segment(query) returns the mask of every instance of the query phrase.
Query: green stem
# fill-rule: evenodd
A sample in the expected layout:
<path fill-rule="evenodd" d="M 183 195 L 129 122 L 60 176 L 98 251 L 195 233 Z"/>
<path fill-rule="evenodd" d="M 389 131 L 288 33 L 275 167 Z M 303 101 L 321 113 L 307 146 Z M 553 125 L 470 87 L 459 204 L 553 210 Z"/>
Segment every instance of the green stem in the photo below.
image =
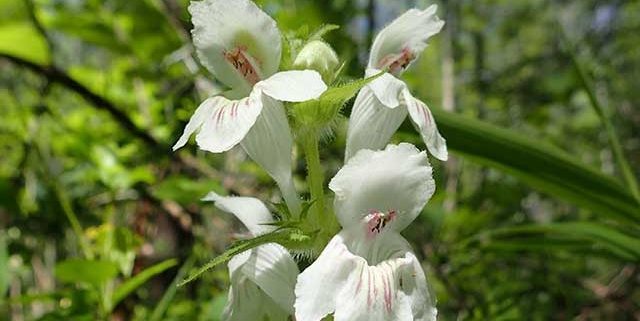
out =
<path fill-rule="evenodd" d="M 602 123 L 605 129 L 615 159 L 628 187 L 636 200 L 636 201 L 640 202 L 640 190 L 636 179 L 625 157 L 620 143 L 614 128 L 609 118 L 606 114 L 603 107 L 597 97 L 590 82 L 571 45 L 565 40 L 567 43 L 568 51 L 573 65 L 578 75 L 581 84 L 585 91 L 586 91 L 591 104 Z"/>
<path fill-rule="evenodd" d="M 70 202 L 68 198 L 64 192 L 57 183 L 54 187 L 58 199 L 62 208 L 62 209 L 70 223 L 75 235 L 78 240 L 81 249 L 85 258 L 91 260 L 94 256 L 90 248 L 89 244 L 87 240 L 84 236 L 83 230 L 77 217 L 71 206 Z"/>
<path fill-rule="evenodd" d="M 324 211 L 324 174 L 320 163 L 319 148 L 319 136 L 317 130 L 309 131 L 303 138 L 302 143 L 307 166 L 307 177 L 311 198 L 314 202 L 310 210 L 312 215 L 311 218 L 313 223 L 319 223 Z"/>

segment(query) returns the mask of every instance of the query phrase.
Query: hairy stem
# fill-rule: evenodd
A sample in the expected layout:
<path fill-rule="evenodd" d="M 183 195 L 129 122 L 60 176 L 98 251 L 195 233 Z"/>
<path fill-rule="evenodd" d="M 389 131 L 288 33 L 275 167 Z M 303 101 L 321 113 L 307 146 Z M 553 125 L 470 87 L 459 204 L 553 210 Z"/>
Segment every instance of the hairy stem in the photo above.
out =
<path fill-rule="evenodd" d="M 319 149 L 319 136 L 317 131 L 312 131 L 306 134 L 305 134 L 302 140 L 302 145 L 305 155 L 307 167 L 307 180 L 310 192 L 310 197 L 314 202 L 310 210 L 310 218 L 316 227 L 320 223 L 320 219 L 324 210 L 324 176 L 320 162 Z"/>

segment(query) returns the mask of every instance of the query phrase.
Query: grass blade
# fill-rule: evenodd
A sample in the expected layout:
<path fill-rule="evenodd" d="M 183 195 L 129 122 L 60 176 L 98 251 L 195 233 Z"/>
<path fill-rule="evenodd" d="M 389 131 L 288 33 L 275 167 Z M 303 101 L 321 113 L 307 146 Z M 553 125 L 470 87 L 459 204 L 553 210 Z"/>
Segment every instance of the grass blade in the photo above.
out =
<path fill-rule="evenodd" d="M 152 266 L 144 270 L 133 277 L 127 280 L 120 285 L 115 291 L 112 299 L 112 303 L 114 307 L 122 300 L 127 297 L 130 293 L 134 291 L 141 286 L 151 278 L 156 275 L 176 265 L 177 261 L 174 259 L 169 259 Z"/>
<path fill-rule="evenodd" d="M 448 148 L 466 158 L 478 163 L 499 169 L 516 177 L 533 187 L 550 195 L 590 210 L 599 215 L 604 215 L 628 222 L 640 223 L 640 205 L 630 193 L 615 180 L 579 162 L 563 151 L 553 146 L 534 140 L 510 130 L 500 128 L 485 122 L 436 109 L 432 110 L 441 132 L 446 139 Z"/>

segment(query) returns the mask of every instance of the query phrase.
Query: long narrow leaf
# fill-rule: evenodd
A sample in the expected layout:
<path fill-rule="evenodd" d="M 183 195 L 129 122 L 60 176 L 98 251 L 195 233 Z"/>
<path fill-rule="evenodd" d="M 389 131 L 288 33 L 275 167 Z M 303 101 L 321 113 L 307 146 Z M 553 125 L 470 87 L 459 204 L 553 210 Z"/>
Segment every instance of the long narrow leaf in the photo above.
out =
<path fill-rule="evenodd" d="M 565 152 L 557 148 L 506 129 L 500 128 L 484 122 L 434 108 L 433 113 L 438 123 L 439 129 L 447 140 L 448 147 L 453 151 L 473 161 L 499 169 L 515 176 L 535 188 L 550 195 L 590 210 L 597 214 L 606 215 L 629 222 L 640 223 L 640 206 L 629 192 L 615 180 L 579 162 Z"/>
<path fill-rule="evenodd" d="M 162 317 L 167 310 L 173 299 L 177 290 L 177 284 L 183 279 L 186 274 L 192 267 L 195 261 L 194 257 L 190 256 L 186 261 L 180 268 L 172 282 L 167 288 L 161 299 L 156 306 L 153 311 L 148 321 L 160 321 Z"/>
<path fill-rule="evenodd" d="M 218 256 L 212 259 L 207 263 L 201 267 L 189 274 L 187 278 L 178 283 L 178 286 L 182 286 L 196 279 L 201 275 L 219 265 L 227 262 L 234 256 L 263 244 L 270 243 L 284 243 L 291 240 L 291 238 L 299 234 L 299 230 L 290 228 L 282 228 L 272 232 L 258 236 L 254 238 L 238 241 L 233 244 L 224 252 Z"/>
<path fill-rule="evenodd" d="M 484 232 L 479 235 L 479 239 L 484 240 L 485 245 L 490 247 L 494 245 L 504 247 L 506 241 L 516 239 L 512 246 L 525 245 L 520 248 L 526 250 L 533 246 L 531 240 L 534 239 L 544 243 L 548 240 L 552 243 L 558 241 L 557 237 L 562 237 L 565 244 L 575 245 L 575 241 L 589 242 L 596 247 L 594 250 L 605 250 L 623 260 L 636 261 L 640 261 L 640 239 L 628 235 L 610 227 L 601 224 L 590 222 L 561 222 L 563 223 L 540 224 L 525 225 L 496 229 Z M 520 241 L 529 239 L 529 243 Z M 589 243 L 584 243 L 583 246 L 589 246 Z M 547 250 L 555 247 L 549 247 L 547 243 Z"/>
<path fill-rule="evenodd" d="M 122 283 L 114 292 L 112 302 L 113 306 L 115 306 L 122 300 L 127 297 L 130 293 L 134 291 L 141 286 L 151 278 L 156 275 L 176 265 L 177 261 L 174 259 L 169 259 L 152 266 L 144 270 L 138 274 Z"/>

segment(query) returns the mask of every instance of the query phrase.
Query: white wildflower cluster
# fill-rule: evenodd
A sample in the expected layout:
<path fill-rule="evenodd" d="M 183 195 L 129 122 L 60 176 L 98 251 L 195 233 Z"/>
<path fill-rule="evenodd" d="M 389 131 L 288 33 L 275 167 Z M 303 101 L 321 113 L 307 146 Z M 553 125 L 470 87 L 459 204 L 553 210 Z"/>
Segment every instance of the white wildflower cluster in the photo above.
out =
<path fill-rule="evenodd" d="M 393 134 L 408 115 L 423 139 L 429 152 L 440 160 L 447 160 L 446 145 L 427 106 L 412 95 L 405 83 L 398 78 L 426 47 L 429 38 L 439 32 L 444 23 L 436 15 L 436 5 L 423 10 L 411 9 L 386 26 L 375 38 L 366 70 L 365 81 L 361 81 L 349 120 L 344 165 L 327 185 L 334 195 L 325 196 L 317 145 L 322 129 L 307 125 L 320 107 L 339 111 L 343 101 L 335 98 L 347 92 L 345 85 L 332 87 L 339 64 L 338 56 L 328 44 L 319 39 L 308 39 L 290 66 L 281 63 L 283 52 L 282 37 L 274 20 L 249 0 L 205 0 L 191 3 L 189 9 L 194 27 L 193 40 L 200 62 L 230 91 L 206 99 L 195 111 L 173 150 L 183 147 L 193 133 L 200 149 L 214 153 L 224 152 L 239 144 L 276 182 L 287 206 L 286 215 L 279 215 L 277 221 L 262 201 L 249 197 L 227 197 L 211 193 L 204 198 L 222 210 L 231 213 L 241 220 L 256 241 L 262 237 L 266 240 L 240 252 L 228 261 L 231 285 L 223 320 L 319 321 L 331 315 L 335 321 L 372 320 L 436 320 L 435 298 L 429 291 L 424 272 L 409 243 L 400 234 L 419 214 L 434 192 L 435 185 L 426 153 L 409 144 L 387 145 Z M 309 172 L 310 200 L 306 203 L 300 198 L 292 179 L 292 150 L 295 142 L 303 144 Z M 312 253 L 312 263 L 302 271 L 290 251 Z M 296 116 L 307 118 L 297 124 Z"/>

